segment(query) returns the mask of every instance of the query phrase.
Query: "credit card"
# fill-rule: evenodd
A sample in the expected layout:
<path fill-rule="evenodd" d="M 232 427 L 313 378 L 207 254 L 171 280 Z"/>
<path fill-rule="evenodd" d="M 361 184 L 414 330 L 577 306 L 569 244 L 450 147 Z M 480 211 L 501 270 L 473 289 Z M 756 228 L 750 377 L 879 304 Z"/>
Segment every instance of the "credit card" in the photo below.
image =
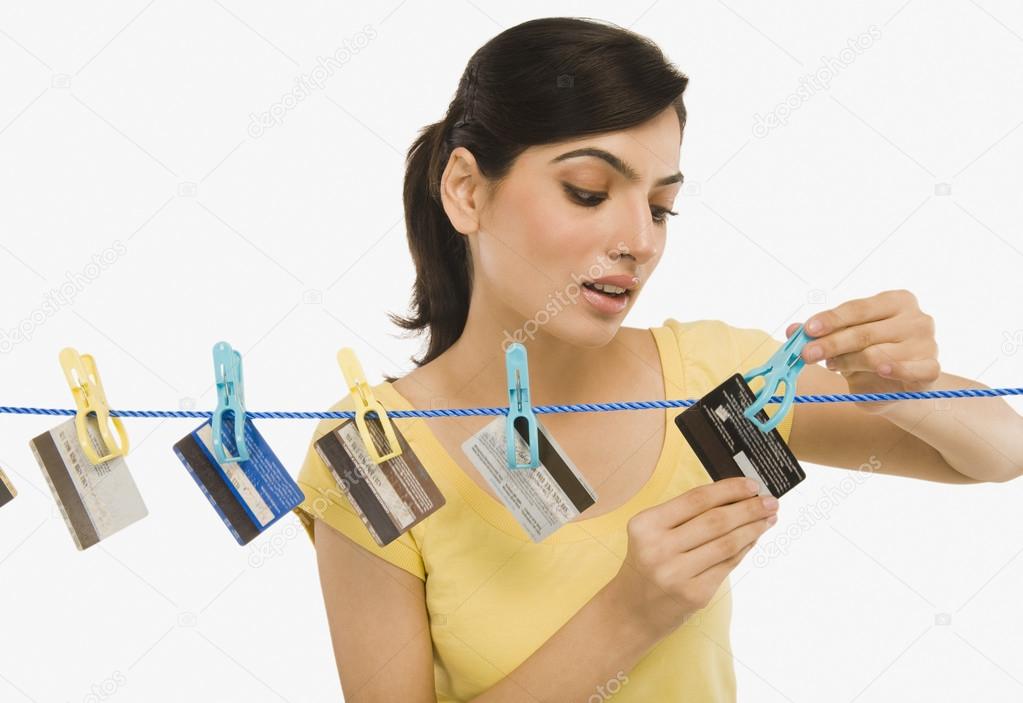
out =
<path fill-rule="evenodd" d="M 17 494 L 16 490 L 5 473 L 0 468 L 0 507 L 11 501 Z"/>
<path fill-rule="evenodd" d="M 77 548 L 84 550 L 146 516 L 148 511 L 123 457 L 116 457 L 106 462 L 94 465 L 89 460 L 80 446 L 74 417 L 66 422 L 32 439 L 30 446 L 59 507 Z M 99 433 L 95 417 L 90 415 L 86 417 L 87 433 L 93 447 L 101 457 L 109 451 Z"/>
<path fill-rule="evenodd" d="M 760 487 L 759 494 L 780 497 L 805 479 L 805 473 L 776 428 L 765 433 L 744 416 L 744 410 L 753 405 L 756 395 L 738 372 L 718 386 L 675 418 L 675 423 L 713 480 L 746 476 L 756 481 Z M 755 416 L 766 423 L 770 418 L 762 408 Z"/>
<path fill-rule="evenodd" d="M 509 469 L 505 444 L 506 417 L 500 415 L 461 445 L 463 451 L 534 542 L 539 542 L 594 504 L 597 499 L 596 493 L 587 483 L 567 454 L 538 420 L 538 452 L 540 463 L 536 468 Z M 524 465 L 529 462 L 528 436 L 524 427 L 516 423 L 516 461 Z"/>
<path fill-rule="evenodd" d="M 262 437 L 250 419 L 246 418 L 244 427 L 246 444 L 250 457 L 248 461 L 219 463 L 213 449 L 212 421 L 208 420 L 174 445 L 173 449 L 238 543 L 244 547 L 279 519 L 293 510 L 304 498 L 303 493 Z M 222 440 L 225 456 L 236 456 L 237 447 L 234 441 L 234 418 L 229 412 L 222 419 L 223 429 Z"/>
<path fill-rule="evenodd" d="M 319 456 L 330 469 L 340 489 L 344 492 L 378 545 L 385 546 L 445 504 L 445 499 L 438 487 L 396 426 L 394 431 L 401 450 L 399 455 L 380 464 L 375 464 L 368 454 L 354 419 L 349 419 L 320 438 L 314 445 Z M 374 418 L 366 418 L 367 426 L 377 447 L 387 446 L 386 438 L 378 420 Z"/>

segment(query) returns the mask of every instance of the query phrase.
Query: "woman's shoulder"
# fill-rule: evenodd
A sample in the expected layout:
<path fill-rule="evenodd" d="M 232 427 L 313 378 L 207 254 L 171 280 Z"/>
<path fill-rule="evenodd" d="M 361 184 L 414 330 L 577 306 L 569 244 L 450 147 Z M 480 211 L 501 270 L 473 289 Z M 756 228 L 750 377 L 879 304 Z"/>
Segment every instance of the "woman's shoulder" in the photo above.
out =
<path fill-rule="evenodd" d="M 697 336 L 701 337 L 726 336 L 731 325 L 719 319 L 707 318 L 688 320 L 681 320 L 670 317 L 665 319 L 661 326 L 670 330 L 680 337 L 690 337 Z"/>
<path fill-rule="evenodd" d="M 651 328 L 655 336 L 659 335 L 664 339 L 671 339 L 676 343 L 682 364 L 694 362 L 708 355 L 714 358 L 720 358 L 723 351 L 730 350 L 733 342 L 730 334 L 731 326 L 719 319 L 708 319 L 680 320 L 669 316 L 659 327 Z"/>
<path fill-rule="evenodd" d="M 784 343 L 768 332 L 758 327 L 741 323 L 733 324 L 720 319 L 710 318 L 687 320 L 667 318 L 662 325 L 676 336 L 684 363 L 721 366 L 721 373 L 744 372 L 765 362 Z"/>

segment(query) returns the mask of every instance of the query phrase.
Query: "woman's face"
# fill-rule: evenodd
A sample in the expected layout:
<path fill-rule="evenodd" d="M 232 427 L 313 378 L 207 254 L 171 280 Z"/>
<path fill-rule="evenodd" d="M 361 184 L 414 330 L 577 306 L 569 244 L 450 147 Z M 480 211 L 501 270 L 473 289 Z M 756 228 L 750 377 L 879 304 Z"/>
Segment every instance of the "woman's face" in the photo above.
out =
<path fill-rule="evenodd" d="M 498 315 L 512 340 L 523 341 L 547 334 L 582 347 L 602 346 L 613 338 L 663 254 L 668 222 L 683 177 L 679 174 L 680 124 L 674 109 L 670 107 L 647 122 L 630 129 L 529 148 L 520 155 L 496 191 L 483 187 L 475 190 L 477 231 L 468 233 L 473 263 L 473 302 Z M 613 287 L 602 292 L 590 287 L 601 280 Z"/>

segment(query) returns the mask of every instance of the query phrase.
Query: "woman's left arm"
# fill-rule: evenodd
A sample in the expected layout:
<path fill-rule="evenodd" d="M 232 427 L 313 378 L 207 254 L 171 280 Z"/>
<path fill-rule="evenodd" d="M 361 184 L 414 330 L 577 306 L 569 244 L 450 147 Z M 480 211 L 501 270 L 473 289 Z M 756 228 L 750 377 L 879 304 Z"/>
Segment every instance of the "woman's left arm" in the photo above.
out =
<path fill-rule="evenodd" d="M 853 469 L 865 467 L 868 455 L 875 456 L 877 472 L 948 483 L 1004 482 L 1023 475 L 1023 419 L 1002 397 L 921 399 L 824 404 L 796 403 L 789 445 L 796 456 L 814 463 Z M 807 364 L 797 378 L 797 394 L 882 393 L 988 387 L 978 382 L 940 371 L 933 318 L 920 310 L 915 296 L 907 290 L 894 290 L 847 302 L 811 317 L 804 328 L 813 339 L 803 348 L 802 357 Z M 822 360 L 841 377 L 814 364 Z M 786 329 L 787 336 L 796 330 L 798 322 Z"/>

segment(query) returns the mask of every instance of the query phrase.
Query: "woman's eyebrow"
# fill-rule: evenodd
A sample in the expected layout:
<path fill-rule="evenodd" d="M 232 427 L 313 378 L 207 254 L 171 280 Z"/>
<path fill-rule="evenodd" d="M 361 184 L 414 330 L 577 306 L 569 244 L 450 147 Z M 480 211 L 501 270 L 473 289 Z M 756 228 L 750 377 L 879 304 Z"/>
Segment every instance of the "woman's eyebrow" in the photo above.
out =
<path fill-rule="evenodd" d="M 588 147 L 574 150 L 564 153 L 552 159 L 550 163 L 556 163 L 567 159 L 585 156 L 591 156 L 599 158 L 605 161 L 632 182 L 640 180 L 637 172 L 629 165 L 613 154 L 603 149 Z M 662 178 L 656 181 L 654 186 L 658 187 L 677 182 L 682 184 L 684 177 L 680 171 Z"/>

